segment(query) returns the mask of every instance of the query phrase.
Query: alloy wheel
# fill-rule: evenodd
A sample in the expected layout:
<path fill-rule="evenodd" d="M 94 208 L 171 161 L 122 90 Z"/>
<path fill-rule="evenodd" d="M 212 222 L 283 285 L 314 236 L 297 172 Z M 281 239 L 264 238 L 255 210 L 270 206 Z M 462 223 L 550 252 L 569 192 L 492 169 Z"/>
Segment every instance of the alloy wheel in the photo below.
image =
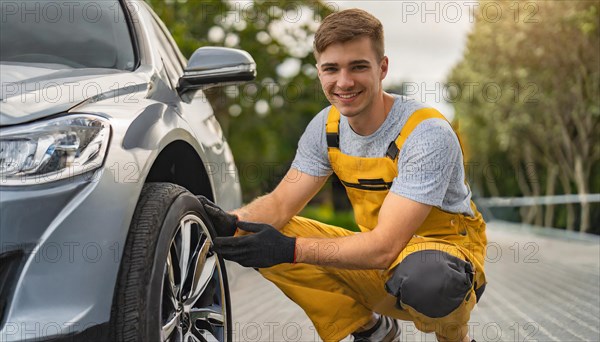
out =
<path fill-rule="evenodd" d="M 161 293 L 161 340 L 177 342 L 204 342 L 217 341 L 221 342 L 227 340 L 227 312 L 225 296 L 226 289 L 223 280 L 222 269 L 217 256 L 211 251 L 212 239 L 206 226 L 200 217 L 190 214 L 181 219 L 171 242 L 164 269 L 163 286 Z"/>

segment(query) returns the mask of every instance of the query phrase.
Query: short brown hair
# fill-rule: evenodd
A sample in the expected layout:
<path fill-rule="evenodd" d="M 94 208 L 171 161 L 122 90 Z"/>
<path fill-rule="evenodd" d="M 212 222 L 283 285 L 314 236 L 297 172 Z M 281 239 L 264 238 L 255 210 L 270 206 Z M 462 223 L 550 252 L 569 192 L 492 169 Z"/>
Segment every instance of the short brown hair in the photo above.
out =
<path fill-rule="evenodd" d="M 353 8 L 330 14 L 323 20 L 315 35 L 314 46 L 314 53 L 316 58 L 321 53 L 329 46 L 336 43 L 344 43 L 356 39 L 364 37 L 369 37 L 376 54 L 379 59 L 383 58 L 384 54 L 384 38 L 383 27 L 380 21 L 375 17 L 369 13 L 361 9 Z"/>

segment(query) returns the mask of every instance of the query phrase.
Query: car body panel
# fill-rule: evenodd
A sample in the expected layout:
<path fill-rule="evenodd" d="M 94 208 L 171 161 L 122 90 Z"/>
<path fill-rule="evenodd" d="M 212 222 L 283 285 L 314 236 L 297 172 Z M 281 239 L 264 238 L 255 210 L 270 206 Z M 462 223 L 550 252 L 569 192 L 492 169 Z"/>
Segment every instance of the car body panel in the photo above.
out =
<path fill-rule="evenodd" d="M 90 69 L 62 71 L 22 69 L 11 66 L 6 79 L 3 65 L 2 107 L 0 111 L 0 126 L 20 125 L 62 115 L 89 114 L 101 116 L 109 120 L 111 127 L 110 142 L 103 165 L 94 171 L 59 181 L 19 186 L 0 186 L 0 254 L 18 250 L 25 250 L 25 258 L 3 319 L 0 335 L 1 341 L 22 341 L 74 335 L 95 326 L 105 326 L 110 317 L 115 285 L 131 219 L 140 193 L 148 174 L 165 148 L 176 141 L 188 144 L 202 161 L 210 182 L 211 195 L 225 210 L 241 206 L 241 192 L 233 157 L 206 97 L 200 90 L 190 103 L 183 102 L 177 95 L 165 69 L 164 61 L 158 53 L 150 22 L 154 17 L 143 2 L 131 1 L 129 7 L 141 64 L 135 71 L 95 70 Z M 53 86 L 61 95 L 54 102 L 34 101 L 45 96 Z M 4 86 L 9 83 L 22 87 L 16 90 Z M 30 84 L 40 84 L 38 91 Z M 83 92 L 87 87 L 90 97 Z"/>
<path fill-rule="evenodd" d="M 34 121 L 54 114 L 66 111 L 85 100 L 92 101 L 101 97 L 112 97 L 136 90 L 143 90 L 147 82 L 139 71 L 135 73 L 108 69 L 53 69 L 52 65 L 32 67 L 28 66 L 4 64 L 2 72 L 3 78 L 3 85 L 0 95 L 2 99 L 2 108 L 0 116 L 0 125 L 4 126 Z M 128 88 L 122 89 L 121 84 L 127 84 Z"/>

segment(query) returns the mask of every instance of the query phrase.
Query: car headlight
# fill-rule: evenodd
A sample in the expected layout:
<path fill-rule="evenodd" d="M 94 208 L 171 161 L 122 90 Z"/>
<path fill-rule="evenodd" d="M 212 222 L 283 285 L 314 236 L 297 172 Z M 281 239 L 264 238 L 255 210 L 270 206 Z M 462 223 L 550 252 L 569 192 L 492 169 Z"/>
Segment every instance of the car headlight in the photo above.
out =
<path fill-rule="evenodd" d="M 89 115 L 72 115 L 21 126 L 0 129 L 0 185 L 25 185 L 46 183 L 74 176 L 99 168 L 103 164 L 110 137 L 110 124 L 105 118 Z"/>

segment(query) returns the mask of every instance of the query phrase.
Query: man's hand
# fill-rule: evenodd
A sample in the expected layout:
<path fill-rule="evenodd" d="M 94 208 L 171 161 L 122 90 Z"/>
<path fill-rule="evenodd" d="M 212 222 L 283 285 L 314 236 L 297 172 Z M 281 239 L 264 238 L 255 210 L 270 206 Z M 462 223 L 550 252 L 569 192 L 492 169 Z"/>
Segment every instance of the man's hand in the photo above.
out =
<path fill-rule="evenodd" d="M 294 263 L 296 238 L 288 237 L 282 234 L 272 226 L 267 224 L 239 221 L 237 224 L 240 229 L 254 233 L 249 235 L 238 237 L 216 237 L 213 249 L 224 258 L 238 263 L 243 266 L 248 267 L 263 268 L 272 266 L 283 263 Z"/>
<path fill-rule="evenodd" d="M 215 229 L 218 237 L 228 236 L 232 236 L 235 234 L 237 227 L 238 217 L 234 215 L 228 213 L 224 211 L 219 207 L 215 204 L 203 196 L 197 196 L 200 201 L 201 202 Z"/>

